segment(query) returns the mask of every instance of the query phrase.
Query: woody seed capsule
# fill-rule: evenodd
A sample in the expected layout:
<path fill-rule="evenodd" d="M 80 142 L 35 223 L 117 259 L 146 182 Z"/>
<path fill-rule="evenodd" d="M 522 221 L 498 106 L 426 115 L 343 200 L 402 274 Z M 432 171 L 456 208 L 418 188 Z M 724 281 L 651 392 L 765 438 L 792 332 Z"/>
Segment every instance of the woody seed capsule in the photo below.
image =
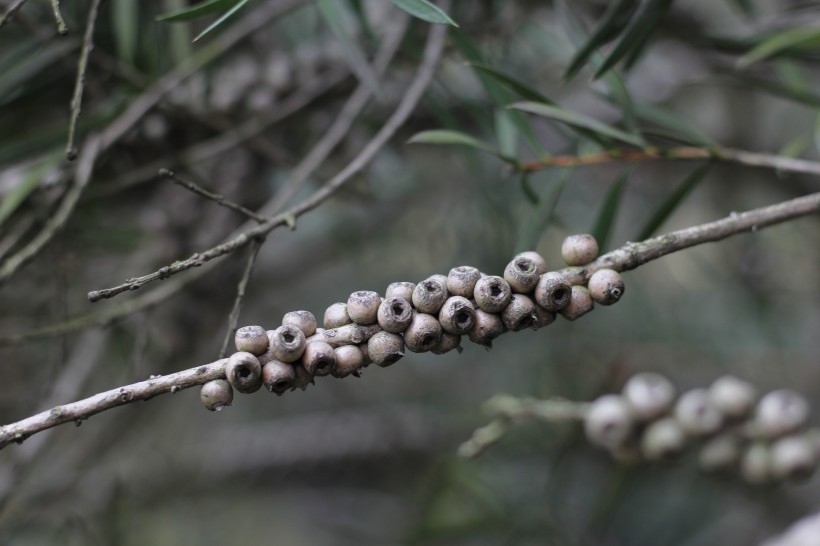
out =
<path fill-rule="evenodd" d="M 675 416 L 684 430 L 689 434 L 696 436 L 708 435 L 718 431 L 723 423 L 722 414 L 711 405 L 706 389 L 699 388 L 690 390 L 682 394 L 675 407 Z"/>
<path fill-rule="evenodd" d="M 378 323 L 384 331 L 392 333 L 401 333 L 407 328 L 412 320 L 413 314 L 413 309 L 409 302 L 403 297 L 392 296 L 385 299 L 380 305 L 378 309 L 377 316 Z"/>
<path fill-rule="evenodd" d="M 732 376 L 727 375 L 716 380 L 709 388 L 709 397 L 711 404 L 727 417 L 732 418 L 740 418 L 745 417 L 751 412 L 757 397 L 756 389 L 752 384 Z"/>
<path fill-rule="evenodd" d="M 708 472 L 710 471 L 727 470 L 736 467 L 738 461 L 741 455 L 739 441 L 737 437 L 731 434 L 721 434 L 705 442 L 701 448 L 699 454 L 698 462 L 701 469 Z"/>
<path fill-rule="evenodd" d="M 404 341 L 408 350 L 418 353 L 430 351 L 438 344 L 442 334 L 442 329 L 440 324 L 436 318 L 428 314 L 416 312 L 410 324 L 404 333 Z"/>
<path fill-rule="evenodd" d="M 274 358 L 283 362 L 294 362 L 300 359 L 306 347 L 306 339 L 304 333 L 298 328 L 292 325 L 282 325 L 269 335 L 270 344 Z"/>
<path fill-rule="evenodd" d="M 802 436 L 790 436 L 779 439 L 772 444 L 770 449 L 771 461 L 771 473 L 775 479 L 806 479 L 814 473 L 817 461 L 812 444 L 808 439 Z"/>
<path fill-rule="evenodd" d="M 303 391 L 307 389 L 309 385 L 314 384 L 314 376 L 307 371 L 302 361 L 298 361 L 292 364 L 295 374 L 295 378 L 291 390 L 298 388 Z"/>
<path fill-rule="evenodd" d="M 538 317 L 535 312 L 535 304 L 530 298 L 522 294 L 513 294 L 510 302 L 506 308 L 502 311 L 501 316 L 504 327 L 511 331 L 519 331 L 528 328 L 532 328 L 536 323 Z"/>
<path fill-rule="evenodd" d="M 262 386 L 261 373 L 261 367 L 259 361 L 253 354 L 246 352 L 237 352 L 230 356 L 225 371 L 228 382 L 238 391 L 245 394 L 252 393 L 258 390 Z"/>
<path fill-rule="evenodd" d="M 400 335 L 383 331 L 375 334 L 368 341 L 367 346 L 367 350 L 371 360 L 379 366 L 386 367 L 395 363 L 404 356 L 404 339 Z"/>
<path fill-rule="evenodd" d="M 771 456 L 769 448 L 764 443 L 754 443 L 746 449 L 741 458 L 741 474 L 748 483 L 755 484 L 763 484 L 769 481 L 771 474 Z"/>
<path fill-rule="evenodd" d="M 570 296 L 569 304 L 560 311 L 561 315 L 568 320 L 573 321 L 593 310 L 594 306 L 592 299 L 587 288 L 582 286 L 572 286 Z"/>
<path fill-rule="evenodd" d="M 473 328 L 468 334 L 469 339 L 473 342 L 484 346 L 489 350 L 492 346 L 492 341 L 505 332 L 503 322 L 500 316 L 496 314 L 477 309 L 475 312 L 476 316 Z"/>
<path fill-rule="evenodd" d="M 756 408 L 755 415 L 755 423 L 759 429 L 760 433 L 769 438 L 778 437 L 798 429 L 804 425 L 808 417 L 809 411 L 809 405 L 805 398 L 796 392 L 788 389 L 778 389 L 768 393 L 761 398 Z"/>
<path fill-rule="evenodd" d="M 636 416 L 639 420 L 647 421 L 655 419 L 667 412 L 672 406 L 676 393 L 674 385 L 665 377 L 656 373 L 646 372 L 633 375 L 624 386 L 623 394 Z"/>
<path fill-rule="evenodd" d="M 281 395 L 286 391 L 293 388 L 296 377 L 296 372 L 293 365 L 276 360 L 272 360 L 262 367 L 262 382 L 269 392 Z"/>
<path fill-rule="evenodd" d="M 474 291 L 474 298 L 478 307 L 482 310 L 488 313 L 497 313 L 502 311 L 508 304 L 512 296 L 512 291 L 509 285 L 503 278 L 496 276 L 486 276 L 477 281 Z"/>
<path fill-rule="evenodd" d="M 597 241 L 590 234 L 577 234 L 566 237 L 562 245 L 561 251 L 562 257 L 566 264 L 570 266 L 582 266 L 591 262 L 597 258 L 599 251 Z"/>
<path fill-rule="evenodd" d="M 291 325 L 300 329 L 306 338 L 316 334 L 317 322 L 315 316 L 310 311 L 302 310 L 285 313 L 282 320 L 282 325 Z"/>
<path fill-rule="evenodd" d="M 433 314 L 437 314 L 441 307 L 448 298 L 448 293 L 446 287 L 446 277 L 444 282 L 436 278 L 430 277 L 417 285 L 412 296 L 412 304 L 420 313 Z"/>
<path fill-rule="evenodd" d="M 346 345 L 334 349 L 336 360 L 335 364 L 332 368 L 331 373 L 334 377 L 343 378 L 352 374 L 358 376 L 358 371 L 364 366 L 364 357 L 361 350 L 356 345 Z"/>
<path fill-rule="evenodd" d="M 200 391 L 200 399 L 202 404 L 210 411 L 220 411 L 223 407 L 231 405 L 233 398 L 233 390 L 229 382 L 223 379 L 216 379 L 203 384 Z"/>
<path fill-rule="evenodd" d="M 621 396 L 610 394 L 597 398 L 591 405 L 585 419 L 584 424 L 586 435 L 590 442 L 594 445 L 613 451 L 625 445 L 633 433 L 634 420 L 629 406 Z"/>
<path fill-rule="evenodd" d="M 470 266 L 460 266 L 450 270 L 447 280 L 446 286 L 449 293 L 456 296 L 461 296 L 467 298 L 472 298 L 476 283 L 481 277 L 479 270 Z"/>
<path fill-rule="evenodd" d="M 356 345 L 361 351 L 363 355 L 364 362 L 363 367 L 367 367 L 374 362 L 370 356 L 368 345 L 369 339 L 368 342 L 361 343 Z"/>
<path fill-rule="evenodd" d="M 377 314 L 381 301 L 380 297 L 376 292 L 370 291 L 358 291 L 351 294 L 347 303 L 347 311 L 348 315 L 352 321 L 358 324 L 367 325 L 376 323 L 377 319 Z"/>
<path fill-rule="evenodd" d="M 453 350 L 457 350 L 459 353 L 463 350 L 460 346 L 461 336 L 448 333 L 449 332 L 443 332 L 438 344 L 430 351 L 434 354 L 438 355 L 445 354 Z"/>
<path fill-rule="evenodd" d="M 409 282 L 395 282 L 388 285 L 385 294 L 385 298 L 389 299 L 393 297 L 399 297 L 404 299 L 409 302 L 412 301 L 412 294 L 416 287 L 415 283 Z"/>
<path fill-rule="evenodd" d="M 539 276 L 547 272 L 547 265 L 545 259 L 541 255 L 534 251 L 526 251 L 520 253 L 516 255 L 514 259 L 521 257 L 526 258 L 531 260 L 535 263 L 537 270 Z"/>
<path fill-rule="evenodd" d="M 534 311 L 536 318 L 534 323 L 532 327 L 536 330 L 549 325 L 556 319 L 556 313 L 547 310 L 538 305 L 534 305 Z"/>
<path fill-rule="evenodd" d="M 592 274 L 587 285 L 591 296 L 594 301 L 602 305 L 611 305 L 619 301 L 623 294 L 625 289 L 624 284 L 619 274 L 615 271 L 611 269 L 601 269 Z"/>
<path fill-rule="evenodd" d="M 269 342 L 266 332 L 262 326 L 244 326 L 237 330 L 235 336 L 235 343 L 237 351 L 248 352 L 257 356 L 262 355 L 267 350 Z"/>
<path fill-rule="evenodd" d="M 572 288 L 562 275 L 557 272 L 549 272 L 541 275 L 535 289 L 534 296 L 537 303 L 542 307 L 550 311 L 559 311 L 568 305 L 571 300 Z"/>
<path fill-rule="evenodd" d="M 537 284 L 539 279 L 538 269 L 536 263 L 531 259 L 520 255 L 509 262 L 504 271 L 504 278 L 510 286 L 513 292 L 525 294 L 531 292 Z"/>
<path fill-rule="evenodd" d="M 686 435 L 677 420 L 673 418 L 667 417 L 651 423 L 647 427 L 643 433 L 641 440 L 641 449 L 644 456 L 649 460 L 657 461 L 669 459 L 683 452 L 686 445 Z"/>
<path fill-rule="evenodd" d="M 323 320 L 323 325 L 325 329 L 331 329 L 346 325 L 352 322 L 347 311 L 347 304 L 338 302 L 331 305 L 326 309 Z"/>
<path fill-rule="evenodd" d="M 336 357 L 332 346 L 324 341 L 311 341 L 306 347 L 302 359 L 303 366 L 310 376 L 324 376 L 329 374 L 335 363 Z"/>
<path fill-rule="evenodd" d="M 440 311 L 438 316 L 442 329 L 446 332 L 457 335 L 465 334 L 471 330 L 475 322 L 475 312 L 472 305 L 469 300 L 461 296 L 452 296 L 446 300 Z"/>

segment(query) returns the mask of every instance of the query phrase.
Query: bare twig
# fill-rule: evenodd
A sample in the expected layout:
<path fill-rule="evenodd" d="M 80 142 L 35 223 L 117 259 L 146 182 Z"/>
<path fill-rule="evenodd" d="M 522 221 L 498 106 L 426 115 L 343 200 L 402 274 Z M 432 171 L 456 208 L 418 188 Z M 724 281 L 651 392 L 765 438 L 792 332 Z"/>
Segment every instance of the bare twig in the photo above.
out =
<path fill-rule="evenodd" d="M 239 317 L 247 286 L 254 267 L 257 255 L 264 241 L 260 238 L 251 242 L 250 251 L 242 277 L 238 284 L 236 297 L 229 317 L 227 330 L 219 354 L 219 358 L 224 358 L 227 354 L 230 344 L 234 337 L 238 324 Z"/>
<path fill-rule="evenodd" d="M 619 271 L 630 270 L 667 254 L 697 245 L 722 239 L 735 234 L 751 231 L 820 211 L 820 192 L 738 214 L 713 222 L 684 229 L 637 243 L 629 243 L 601 257 L 591 265 L 583 268 L 568 268 L 561 271 L 572 282 L 578 282 L 589 277 L 596 270 L 606 266 Z M 20 442 L 33 434 L 76 419 L 83 419 L 106 410 L 137 400 L 146 400 L 157 395 L 203 384 L 213 379 L 223 377 L 226 359 L 217 361 L 159 378 L 152 379 L 105 392 L 80 401 L 58 407 L 17 422 L 0 427 L 0 449 L 15 441 Z M 522 405 L 522 408 L 536 416 L 566 419 L 573 419 L 582 414 L 564 410 L 546 412 Z M 503 408 L 498 410 L 502 417 L 487 434 L 489 438 L 503 434 L 505 416 Z M 379 328 L 375 327 L 367 330 L 366 335 L 373 335 Z M 585 408 L 575 408 L 580 412 Z"/>
<path fill-rule="evenodd" d="M 57 27 L 58 33 L 61 35 L 65 35 L 69 32 L 66 24 L 62 15 L 60 8 L 60 0 L 51 0 L 52 9 Z M 96 9 L 92 7 L 91 9 Z"/>
<path fill-rule="evenodd" d="M 0 28 L 1 28 L 11 21 L 16 13 L 22 8 L 26 1 L 27 0 L 18 0 L 10 5 L 6 10 L 2 17 L 0 17 Z"/>
<path fill-rule="evenodd" d="M 75 145 L 77 124 L 81 113 L 83 93 L 89 56 L 94 47 L 93 40 L 93 35 L 101 0 L 93 0 L 89 9 L 86 30 L 78 63 L 77 74 L 73 96 L 71 102 L 71 114 L 69 126 L 68 140 L 65 153 L 68 160 L 74 160 L 77 156 L 77 150 Z M 59 8 L 57 0 L 53 0 L 52 4 L 59 24 L 62 19 L 59 15 Z"/>
<path fill-rule="evenodd" d="M 173 172 L 167 169 L 160 169 L 158 173 L 161 177 L 166 178 L 200 196 L 213 201 L 222 206 L 240 213 L 260 224 L 264 222 L 266 218 L 226 198 L 220 194 L 213 193 L 190 181 L 182 179 Z"/>

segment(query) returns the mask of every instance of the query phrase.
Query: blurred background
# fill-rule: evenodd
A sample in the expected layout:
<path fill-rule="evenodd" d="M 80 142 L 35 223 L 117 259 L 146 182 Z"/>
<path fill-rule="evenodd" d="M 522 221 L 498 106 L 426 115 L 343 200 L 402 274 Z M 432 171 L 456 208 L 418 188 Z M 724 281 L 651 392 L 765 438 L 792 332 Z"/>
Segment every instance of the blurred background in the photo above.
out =
<path fill-rule="evenodd" d="M 662 371 L 682 389 L 705 385 L 728 372 L 753 382 L 762 390 L 793 387 L 811 399 L 815 424 L 820 416 L 820 219 L 816 215 L 671 255 L 625 274 L 626 295 L 616 307 L 599 307 L 579 320 L 500 337 L 489 352 L 466 341 L 463 354 L 410 354 L 389 369 L 366 368 L 361 379 L 323 378 L 303 393 L 236 395 L 233 406 L 219 413 L 206 412 L 193 389 L 104 412 L 77 427 L 62 426 L 0 451 L 0 542 L 8 544 L 448 544 L 689 545 L 757 543 L 820 507 L 820 481 L 752 488 L 734 476 L 703 475 L 690 455 L 675 463 L 629 467 L 588 446 L 577 426 L 524 423 L 474 461 L 456 458 L 456 448 L 488 420 L 481 403 L 495 393 L 588 400 L 619 389 L 631 373 Z M 260 250 L 238 323 L 275 328 L 288 310 L 307 309 L 317 315 L 355 290 L 383 291 L 391 281 L 417 281 L 464 264 L 498 275 L 515 252 L 532 246 L 560 269 L 560 243 L 567 234 L 591 231 L 608 205 L 614 214 L 605 249 L 637 239 L 665 203 L 659 234 L 817 191 L 816 177 L 723 163 L 687 179 L 702 163 L 679 161 L 615 162 L 563 171 L 547 168 L 523 178 L 496 156 L 468 146 L 407 143 L 419 131 L 443 129 L 465 133 L 522 160 L 600 150 L 600 144 L 547 119 L 513 114 L 504 106 L 523 98 L 499 79 L 466 64 L 469 59 L 504 73 L 573 112 L 637 133 L 657 147 L 707 143 L 818 161 L 818 33 L 750 64 L 747 53 L 774 36 L 791 36 L 817 24 L 820 3 L 789 1 L 622 2 L 621 30 L 642 10 L 659 11 L 642 40 L 633 37 L 630 53 L 602 79 L 592 74 L 618 42 L 617 33 L 567 79 L 573 57 L 612 9 L 608 2 L 454 1 L 446 10 L 460 28 L 449 28 L 434 77 L 408 120 L 366 166 L 324 204 L 300 217 L 296 231 L 275 229 Z M 258 1 L 245 6 L 194 43 L 190 40 L 219 18 L 219 12 L 184 22 L 156 21 L 158 16 L 187 8 L 183 0 L 102 2 L 88 68 L 77 141 L 80 148 L 168 75 L 190 72 L 102 154 L 70 220 L 36 258 L 0 287 L 0 422 L 7 423 L 93 393 L 216 360 L 247 256 L 248 248 L 133 292 L 91 304 L 86 295 L 217 245 L 243 224 L 244 218 L 155 175 L 164 167 L 252 209 L 274 210 L 308 197 L 350 162 L 382 128 L 414 80 L 432 26 L 383 1 Z M 0 32 L 0 257 L 7 260 L 39 233 L 69 193 L 76 165 L 63 159 L 71 98 L 90 1 L 63 5 L 69 35 L 59 37 L 48 3 L 28 2 Z M 331 151 L 314 161 L 318 141 Z"/>

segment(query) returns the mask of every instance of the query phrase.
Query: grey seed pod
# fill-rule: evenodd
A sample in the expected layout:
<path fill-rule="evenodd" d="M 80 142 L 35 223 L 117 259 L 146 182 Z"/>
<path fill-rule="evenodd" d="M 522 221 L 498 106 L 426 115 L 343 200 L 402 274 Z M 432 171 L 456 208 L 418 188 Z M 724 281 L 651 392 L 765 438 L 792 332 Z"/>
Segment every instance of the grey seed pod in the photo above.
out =
<path fill-rule="evenodd" d="M 269 336 L 270 345 L 274 358 L 281 361 L 290 363 L 299 360 L 304 352 L 306 345 L 306 339 L 304 333 L 298 327 L 287 324 L 281 326 L 275 330 Z"/>
<path fill-rule="evenodd" d="M 450 270 L 447 280 L 446 285 L 448 292 L 452 295 L 461 296 L 467 298 L 472 298 L 477 281 L 482 277 L 479 270 L 474 267 L 468 266 L 460 266 Z"/>
<path fill-rule="evenodd" d="M 597 258 L 599 251 L 597 241 L 590 234 L 575 234 L 565 238 L 562 244 L 561 250 L 562 258 L 568 266 L 582 266 L 591 262 Z"/>
<path fill-rule="evenodd" d="M 687 436 L 676 419 L 668 417 L 651 423 L 645 429 L 641 438 L 641 447 L 642 453 L 646 459 L 651 461 L 668 460 L 682 453 L 686 446 Z"/>
<path fill-rule="evenodd" d="M 561 315 L 568 320 L 573 321 L 593 310 L 594 304 L 587 288 L 582 286 L 572 286 L 571 291 L 570 301 L 567 306 L 560 310 Z"/>
<path fill-rule="evenodd" d="M 268 348 L 269 342 L 266 332 L 262 326 L 244 326 L 237 330 L 235 336 L 235 343 L 237 351 L 248 352 L 257 356 L 264 354 Z"/>
<path fill-rule="evenodd" d="M 768 438 L 774 438 L 794 431 L 800 428 L 805 424 L 809 414 L 809 404 L 803 396 L 791 389 L 778 389 L 765 394 L 759 401 L 755 411 L 754 424 L 760 434 Z"/>
<path fill-rule="evenodd" d="M 353 322 L 358 324 L 367 325 L 376 323 L 377 319 L 377 314 L 381 301 L 379 294 L 372 291 L 358 291 L 352 293 L 349 297 L 347 304 L 347 311 L 348 315 Z"/>
<path fill-rule="evenodd" d="M 522 256 L 518 256 L 508 263 L 505 268 L 503 276 L 511 288 L 513 292 L 526 294 L 532 291 L 537 285 L 539 278 L 538 268 L 536 264 L 532 259 Z"/>
<path fill-rule="evenodd" d="M 559 311 L 570 304 L 572 292 L 572 288 L 560 272 L 549 272 L 541 275 L 535 289 L 534 296 L 537 303 L 542 307 L 550 311 Z"/>
<path fill-rule="evenodd" d="M 742 418 L 748 416 L 754 406 L 757 396 L 756 388 L 751 384 L 735 377 L 727 375 L 719 378 L 713 382 L 709 389 L 709 396 L 711 404 L 715 407 L 728 418 Z"/>
<path fill-rule="evenodd" d="M 447 276 L 442 274 L 434 274 L 429 277 L 429 279 L 432 279 L 437 281 L 441 283 L 445 288 L 446 290 L 447 282 Z"/>
<path fill-rule="evenodd" d="M 290 390 L 294 387 L 294 383 L 296 379 L 296 372 L 293 365 L 289 363 L 285 363 L 278 360 L 273 360 L 262 366 L 262 382 L 269 392 L 281 395 L 288 390 Z"/>
<path fill-rule="evenodd" d="M 476 284 L 474 291 L 474 298 L 477 306 L 482 310 L 489 313 L 497 313 L 502 311 L 509 303 L 512 296 L 512 291 L 509 285 L 503 278 L 496 276 L 486 276 L 479 279 Z"/>
<path fill-rule="evenodd" d="M 361 351 L 363 355 L 364 361 L 363 367 L 367 367 L 374 362 L 370 356 L 368 345 L 369 341 L 367 342 L 356 345 Z"/>
<path fill-rule="evenodd" d="M 446 277 L 444 282 L 434 277 L 431 277 L 417 284 L 412 296 L 412 304 L 420 313 L 433 314 L 437 314 L 441 307 L 447 299 L 449 295 L 446 288 Z"/>
<path fill-rule="evenodd" d="M 316 334 L 317 322 L 315 316 L 310 311 L 302 310 L 287 312 L 283 317 L 282 321 L 282 325 L 291 325 L 300 329 L 306 338 Z"/>
<path fill-rule="evenodd" d="M 418 353 L 429 351 L 438 345 L 442 333 L 442 329 L 440 324 L 433 315 L 418 312 L 414 314 L 411 323 L 405 331 L 403 335 L 405 344 L 408 350 Z"/>
<path fill-rule="evenodd" d="M 295 378 L 291 390 L 300 389 L 303 391 L 307 389 L 310 385 L 315 383 L 314 376 L 307 371 L 302 361 L 298 361 L 292 364 L 295 374 Z"/>
<path fill-rule="evenodd" d="M 387 367 L 395 363 L 404 356 L 404 339 L 398 334 L 383 331 L 376 334 L 370 338 L 367 344 L 368 353 L 373 362 L 377 365 L 383 367 Z"/>
<path fill-rule="evenodd" d="M 519 331 L 525 329 L 534 327 L 538 318 L 535 309 L 535 304 L 528 296 L 521 294 L 513 294 L 509 304 L 501 313 L 502 322 L 507 329 L 511 331 Z"/>
<path fill-rule="evenodd" d="M 700 449 L 698 460 L 701 470 L 708 472 L 732 469 L 736 467 L 741 455 L 740 441 L 734 434 L 722 434 L 706 441 Z"/>
<path fill-rule="evenodd" d="M 538 305 L 534 305 L 534 310 L 536 318 L 534 323 L 532 327 L 535 331 L 550 324 L 555 321 L 556 317 L 556 313 L 545 309 Z"/>
<path fill-rule="evenodd" d="M 255 392 L 262 386 L 261 373 L 261 366 L 257 358 L 253 354 L 246 352 L 236 352 L 229 357 L 225 372 L 228 381 L 238 392 L 247 394 Z"/>
<path fill-rule="evenodd" d="M 547 272 L 548 268 L 545 259 L 541 255 L 534 251 L 526 251 L 518 254 L 513 258 L 515 259 L 521 257 L 526 258 L 531 260 L 535 263 L 537 270 L 539 276 Z"/>
<path fill-rule="evenodd" d="M 723 423 L 722 415 L 710 402 L 707 390 L 699 387 L 683 393 L 677 401 L 674 412 L 682 428 L 689 434 L 695 436 L 703 436 L 715 433 L 719 430 Z"/>
<path fill-rule="evenodd" d="M 600 397 L 592 402 L 584 421 L 585 432 L 588 439 L 593 445 L 613 451 L 627 444 L 633 435 L 635 422 L 630 407 L 622 396 L 611 394 Z"/>
<path fill-rule="evenodd" d="M 676 394 L 675 386 L 665 377 L 659 374 L 650 372 L 634 374 L 625 384 L 622 392 L 633 411 L 637 419 L 644 421 L 654 420 L 670 410 L 674 402 Z"/>
<path fill-rule="evenodd" d="M 401 297 L 409 302 L 412 301 L 412 294 L 416 287 L 415 283 L 409 282 L 395 282 L 388 285 L 385 294 L 385 298 L 389 299 L 393 297 Z"/>
<path fill-rule="evenodd" d="M 802 435 L 784 437 L 772 443 L 770 447 L 771 465 L 771 473 L 774 478 L 782 480 L 788 479 L 803 480 L 811 476 L 816 469 L 817 461 L 811 441 Z"/>
<path fill-rule="evenodd" d="M 233 389 L 228 381 L 221 379 L 216 379 L 203 384 L 200 391 L 200 399 L 205 408 L 211 411 L 221 411 L 221 408 L 232 405 L 233 395 Z"/>
<path fill-rule="evenodd" d="M 362 352 L 357 345 L 345 345 L 334 349 L 336 360 L 335 364 L 332 368 L 331 373 L 334 377 L 343 378 L 352 374 L 358 376 L 358 372 L 364 366 L 364 357 Z"/>
<path fill-rule="evenodd" d="M 333 347 L 327 343 L 322 341 L 311 341 L 306 347 L 302 359 L 303 366 L 310 376 L 323 376 L 328 375 L 335 364 L 335 353 Z"/>
<path fill-rule="evenodd" d="M 443 332 L 438 344 L 430 351 L 434 354 L 439 355 L 445 354 L 453 350 L 457 350 L 459 353 L 463 351 L 462 347 L 460 346 L 461 336 L 448 333 L 449 332 Z"/>
<path fill-rule="evenodd" d="M 408 327 L 413 317 L 413 309 L 409 301 L 404 298 L 396 296 L 387 297 L 380 305 L 377 314 L 378 325 L 385 331 L 392 333 L 401 333 Z"/>
<path fill-rule="evenodd" d="M 625 287 L 623 281 L 618 273 L 611 269 L 601 269 L 592 274 L 590 278 L 587 286 L 591 296 L 594 301 L 602 305 L 611 305 L 618 302 L 624 293 Z"/>
<path fill-rule="evenodd" d="M 747 483 L 758 485 L 766 483 L 771 479 L 771 455 L 768 446 L 762 443 L 754 443 L 747 448 L 744 452 L 741 459 L 741 474 Z"/>
<path fill-rule="evenodd" d="M 473 328 L 468 334 L 469 339 L 473 342 L 482 345 L 489 350 L 492 346 L 492 341 L 505 332 L 504 324 L 499 314 L 489 313 L 478 308 L 475 312 L 476 316 Z"/>
<path fill-rule="evenodd" d="M 352 321 L 347 312 L 347 304 L 338 302 L 331 305 L 326 309 L 323 320 L 323 325 L 325 329 L 337 328 L 343 326 L 352 322 Z"/>
<path fill-rule="evenodd" d="M 475 323 L 475 312 L 473 306 L 467 298 L 460 296 L 452 296 L 446 300 L 441 309 L 438 316 L 442 329 L 446 332 L 456 335 L 464 334 L 470 331 Z"/>

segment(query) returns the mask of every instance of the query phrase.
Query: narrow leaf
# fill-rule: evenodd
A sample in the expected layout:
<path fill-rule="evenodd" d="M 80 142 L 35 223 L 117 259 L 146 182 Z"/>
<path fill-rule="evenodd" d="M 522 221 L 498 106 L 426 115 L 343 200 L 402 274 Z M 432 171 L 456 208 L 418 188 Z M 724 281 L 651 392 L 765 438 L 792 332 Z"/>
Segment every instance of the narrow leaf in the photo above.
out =
<path fill-rule="evenodd" d="M 430 144 L 463 145 L 479 149 L 483 151 L 491 153 L 499 156 L 499 152 L 490 145 L 462 132 L 451 130 L 438 129 L 434 130 L 423 131 L 412 136 L 407 142 L 409 144 Z"/>
<path fill-rule="evenodd" d="M 629 133 L 641 142 L 642 147 L 646 145 L 646 142 L 641 134 L 640 128 L 637 122 L 637 117 L 633 101 L 627 88 L 620 77 L 614 71 L 610 71 L 605 78 L 605 82 L 609 88 L 611 97 L 613 101 L 620 109 L 625 126 L 629 129 Z"/>
<path fill-rule="evenodd" d="M 615 38 L 626 25 L 627 21 L 624 16 L 632 10 L 633 0 L 618 0 L 609 3 L 598 25 L 583 45 L 574 55 L 564 74 L 565 79 L 571 79 L 586 63 L 592 53 Z"/>
<path fill-rule="evenodd" d="M 670 130 L 679 138 L 687 143 L 705 146 L 712 146 L 716 144 L 712 139 L 685 120 L 670 111 L 654 105 L 649 104 L 637 103 L 634 107 L 636 115 L 641 119 L 645 121 Z"/>
<path fill-rule="evenodd" d="M 32 165 L 25 174 L 19 184 L 8 192 L 0 203 L 0 227 L 17 209 L 40 185 L 43 175 L 50 169 L 57 165 L 63 156 L 61 151 L 57 153 L 54 153 Z"/>
<path fill-rule="evenodd" d="M 509 109 L 496 108 L 495 113 L 495 131 L 497 143 L 499 151 L 502 156 L 511 157 L 515 157 L 518 141 L 518 133 L 511 118 Z"/>
<path fill-rule="evenodd" d="M 196 42 L 222 24 L 246 5 L 250 0 L 239 0 L 238 2 L 220 17 L 194 38 L 192 42 Z"/>
<path fill-rule="evenodd" d="M 628 181 L 628 176 L 631 169 L 627 169 L 619 175 L 619 176 L 610 187 L 604 199 L 592 228 L 590 232 L 598 243 L 599 247 L 602 251 L 606 249 L 608 240 L 618 212 L 625 187 Z"/>
<path fill-rule="evenodd" d="M 509 88 L 527 100 L 551 104 L 555 104 L 552 100 L 526 84 L 488 65 L 479 63 L 469 63 L 470 66 L 480 73 L 485 74 L 492 78 L 501 84 Z"/>
<path fill-rule="evenodd" d="M 25 91 L 24 86 L 33 78 L 77 47 L 78 43 L 73 41 L 52 42 L 42 47 L 17 63 L 8 70 L 2 74 L 0 81 L 0 103 L 9 96 Z"/>
<path fill-rule="evenodd" d="M 344 16 L 341 9 L 345 4 L 335 0 L 317 0 L 316 4 L 320 14 L 340 43 L 343 55 L 349 67 L 361 82 L 368 86 L 373 93 L 377 95 L 380 93 L 378 79 L 369 64 L 366 56 L 344 22 Z"/>
<path fill-rule="evenodd" d="M 445 24 L 457 27 L 458 26 L 449 15 L 432 3 L 426 0 L 391 0 L 393 4 L 413 16 L 430 23 L 437 24 Z"/>
<path fill-rule="evenodd" d="M 520 102 L 510 105 L 511 108 L 523 111 L 565 123 L 572 126 L 590 130 L 604 137 L 623 142 L 638 147 L 642 146 L 641 139 L 584 115 L 562 109 L 551 105 L 534 102 Z"/>
<path fill-rule="evenodd" d="M 180 10 L 167 13 L 156 17 L 156 21 L 177 22 L 188 21 L 214 13 L 221 12 L 230 9 L 241 0 L 207 0 Z M 124 0 L 125 3 L 129 3 L 129 0 Z"/>
<path fill-rule="evenodd" d="M 529 173 L 525 172 L 521 172 L 519 176 L 519 181 L 521 188 L 522 192 L 527 199 L 533 206 L 537 205 L 539 200 L 539 196 L 531 186 Z"/>
<path fill-rule="evenodd" d="M 562 169 L 559 174 L 543 187 L 538 199 L 538 203 L 533 210 L 522 230 L 516 246 L 516 253 L 536 248 L 539 241 L 547 229 L 566 183 L 573 169 Z"/>
<path fill-rule="evenodd" d="M 644 226 L 637 236 L 638 241 L 646 239 L 652 236 L 678 207 L 682 202 L 704 177 L 712 165 L 706 164 L 697 168 L 676 187 L 671 194 L 664 199 L 653 212 Z"/>
<path fill-rule="evenodd" d="M 737 61 L 738 68 L 745 68 L 759 61 L 767 59 L 796 48 L 803 46 L 815 47 L 820 45 L 820 26 L 806 27 L 793 28 L 774 34 L 763 40 Z"/>
<path fill-rule="evenodd" d="M 139 2 L 135 2 L 131 0 L 115 0 L 112 4 L 111 12 L 112 24 L 116 41 L 117 52 L 120 59 L 129 65 L 134 65 L 138 39 L 139 11 Z"/>

